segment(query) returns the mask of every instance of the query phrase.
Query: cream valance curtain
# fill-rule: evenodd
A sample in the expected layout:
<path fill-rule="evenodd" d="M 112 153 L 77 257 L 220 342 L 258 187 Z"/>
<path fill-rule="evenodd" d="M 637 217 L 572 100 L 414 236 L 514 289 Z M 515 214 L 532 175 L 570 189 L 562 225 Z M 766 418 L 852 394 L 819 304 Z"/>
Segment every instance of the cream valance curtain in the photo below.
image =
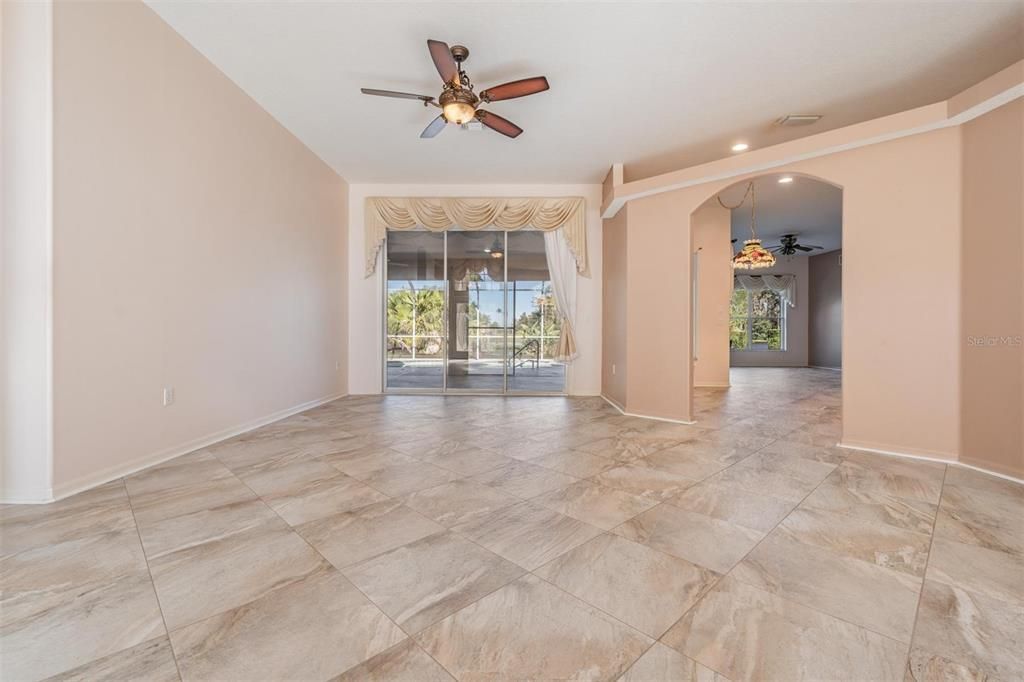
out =
<path fill-rule="evenodd" d="M 587 274 L 586 228 L 583 197 L 549 198 L 472 198 L 368 197 L 365 204 L 365 276 L 372 275 L 388 229 L 408 230 L 422 227 L 432 231 L 443 231 L 455 227 L 466 230 L 478 230 L 490 227 L 503 230 L 535 229 L 545 231 L 560 229 L 574 258 L 577 272 Z"/>
<path fill-rule="evenodd" d="M 736 275 L 735 279 L 736 285 L 749 291 L 769 290 L 778 293 L 783 303 L 792 307 L 796 307 L 796 276 L 791 274 L 765 275 L 760 276 Z"/>

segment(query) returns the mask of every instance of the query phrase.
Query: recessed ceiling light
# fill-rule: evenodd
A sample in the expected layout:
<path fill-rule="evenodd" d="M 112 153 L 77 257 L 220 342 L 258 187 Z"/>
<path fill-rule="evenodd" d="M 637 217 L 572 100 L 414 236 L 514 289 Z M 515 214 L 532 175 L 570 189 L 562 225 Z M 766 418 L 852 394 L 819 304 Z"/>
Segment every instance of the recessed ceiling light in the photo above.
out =
<path fill-rule="evenodd" d="M 783 176 L 778 179 L 779 184 L 785 184 L 792 183 L 793 181 L 793 177 L 789 176 Z"/>
<path fill-rule="evenodd" d="M 740 142 L 735 144 L 731 147 L 732 151 L 737 152 L 745 151 L 749 148 L 748 144 L 744 142 Z"/>

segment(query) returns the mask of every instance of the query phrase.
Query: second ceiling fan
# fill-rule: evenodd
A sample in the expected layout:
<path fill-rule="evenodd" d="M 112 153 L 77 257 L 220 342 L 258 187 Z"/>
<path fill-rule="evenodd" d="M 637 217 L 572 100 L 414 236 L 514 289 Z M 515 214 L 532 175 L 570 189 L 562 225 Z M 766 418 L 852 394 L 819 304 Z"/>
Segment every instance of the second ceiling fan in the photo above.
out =
<path fill-rule="evenodd" d="M 436 106 L 442 111 L 421 133 L 420 138 L 432 138 L 441 132 L 447 123 L 465 124 L 476 119 L 483 125 L 513 139 L 523 132 L 522 128 L 504 118 L 483 109 L 478 108 L 480 104 L 516 98 L 538 93 L 550 89 L 546 77 L 540 76 L 517 80 L 483 90 L 478 96 L 474 91 L 474 86 L 462 68 L 462 63 L 469 57 L 469 50 L 462 45 L 449 46 L 441 41 L 427 40 L 428 51 L 443 82 L 443 90 L 437 98 L 431 96 L 377 89 L 361 88 L 362 93 L 370 95 L 421 100 L 425 106 Z"/>

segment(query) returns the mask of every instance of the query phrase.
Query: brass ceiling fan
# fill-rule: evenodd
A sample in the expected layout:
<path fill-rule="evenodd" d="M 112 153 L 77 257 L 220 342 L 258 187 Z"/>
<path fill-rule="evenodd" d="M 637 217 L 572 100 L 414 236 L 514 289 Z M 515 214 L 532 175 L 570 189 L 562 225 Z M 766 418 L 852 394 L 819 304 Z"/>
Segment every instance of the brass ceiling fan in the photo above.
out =
<path fill-rule="evenodd" d="M 443 81 L 443 90 L 437 98 L 431 96 L 377 89 L 361 88 L 362 94 L 420 100 L 426 106 L 434 106 L 441 109 L 441 113 L 421 132 L 420 138 L 432 138 L 441 132 L 447 123 L 466 124 L 473 120 L 513 139 L 523 132 L 521 128 L 508 120 L 478 107 L 481 103 L 488 103 L 531 95 L 550 89 L 546 77 L 540 76 L 513 81 L 484 90 L 478 95 L 474 91 L 474 86 L 462 68 L 462 64 L 469 56 L 469 49 L 460 45 L 449 46 L 442 41 L 428 40 L 427 45 L 432 59 Z"/>

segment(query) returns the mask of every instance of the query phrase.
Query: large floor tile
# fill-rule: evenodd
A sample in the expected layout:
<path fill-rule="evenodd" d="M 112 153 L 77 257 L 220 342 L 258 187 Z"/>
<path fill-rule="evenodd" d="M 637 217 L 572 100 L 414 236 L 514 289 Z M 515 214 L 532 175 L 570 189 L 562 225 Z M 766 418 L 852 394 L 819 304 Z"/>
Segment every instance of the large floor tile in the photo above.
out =
<path fill-rule="evenodd" d="M 357 563 L 444 530 L 443 526 L 406 507 L 396 500 L 388 500 L 302 524 L 295 528 L 311 545 L 334 565 L 340 568 Z"/>
<path fill-rule="evenodd" d="M 773 534 L 763 540 L 730 574 L 738 580 L 830 614 L 897 640 L 909 643 L 921 584 L 920 579 L 905 573 Z"/>
<path fill-rule="evenodd" d="M 293 526 L 332 514 L 346 511 L 388 499 L 385 495 L 363 483 L 342 473 L 327 463 L 311 459 L 279 465 L 272 465 L 240 475 L 242 481 L 254 491 L 278 514 L 287 522 Z"/>
<path fill-rule="evenodd" d="M 445 533 L 427 537 L 343 570 L 346 576 L 378 606 L 408 632 L 416 632 L 468 605 L 513 580 L 523 573 L 523 569 L 480 547 L 451 533 Z"/>
<path fill-rule="evenodd" d="M 412 509 L 446 527 L 450 527 L 482 518 L 494 511 L 518 503 L 518 498 L 487 485 L 468 479 L 461 479 L 413 493 L 404 498 L 404 503 Z"/>
<path fill-rule="evenodd" d="M 929 652 L 938 652 L 944 657 L 970 670 L 978 671 L 997 680 L 1024 680 L 1024 658 L 1020 654 L 1024 644 L 1024 610 L 1019 603 L 1003 601 L 928 579 L 924 582 L 913 645 Z"/>
<path fill-rule="evenodd" d="M 523 502 L 497 510 L 479 519 L 455 526 L 453 530 L 507 559 L 529 570 L 535 569 L 571 549 L 601 533 L 600 529 L 530 502 Z"/>
<path fill-rule="evenodd" d="M 350 474 L 368 485 L 391 497 L 397 497 L 459 479 L 459 475 L 453 472 L 422 461 L 405 457 L 394 461 L 365 474 Z"/>
<path fill-rule="evenodd" d="M 332 682 L 451 682 L 455 679 L 441 666 L 428 655 L 411 638 L 406 640 L 354 667 L 332 680 Z"/>
<path fill-rule="evenodd" d="M 570 485 L 580 479 L 538 465 L 531 462 L 517 461 L 485 473 L 476 476 L 472 479 L 522 499 L 528 499 L 552 490 Z"/>
<path fill-rule="evenodd" d="M 898 497 L 928 502 L 938 504 L 945 469 L 945 465 L 926 461 L 912 460 L 858 451 L 854 451 L 839 466 L 837 470 L 839 483 L 848 489 L 890 494 Z"/>
<path fill-rule="evenodd" d="M 578 478 L 587 478 L 598 474 L 608 469 L 614 468 L 617 464 L 614 460 L 575 450 L 556 450 L 527 460 L 533 463 Z"/>
<path fill-rule="evenodd" d="M 664 636 L 663 642 L 700 663 L 722 673 L 732 680 L 817 680 L 863 682 L 869 680 L 897 680 L 902 679 L 906 645 L 779 596 L 726 577 Z"/>
<path fill-rule="evenodd" d="M 304 540 L 277 519 L 241 532 L 220 537 L 165 554 L 150 561 L 150 568 L 167 627 L 172 630 L 224 611 L 243 605 L 289 583 L 301 580 L 328 564 Z"/>
<path fill-rule="evenodd" d="M 555 511 L 603 529 L 610 529 L 646 510 L 656 505 L 657 501 L 635 495 L 587 480 L 583 480 L 570 486 L 535 497 L 532 501 Z"/>
<path fill-rule="evenodd" d="M 901 497 L 879 490 L 846 488 L 842 483 L 843 478 L 839 472 L 834 472 L 808 496 L 801 506 L 816 509 L 841 513 L 859 518 L 870 523 L 880 523 L 920 533 L 930 534 L 935 523 L 937 507 L 935 503 Z"/>
<path fill-rule="evenodd" d="M 45 678 L 133 646 L 165 632 L 159 609 L 137 534 L 133 531 L 122 531 L 69 540 L 55 545 L 28 550 L 0 558 L 0 677 L 13 680 Z"/>
<path fill-rule="evenodd" d="M 126 478 L 125 483 L 136 521 L 140 525 L 229 504 L 254 499 L 256 495 L 216 459 L 209 455 L 198 456 L 188 455 L 147 471 Z"/>
<path fill-rule="evenodd" d="M 591 480 L 599 484 L 635 495 L 656 501 L 662 501 L 695 484 L 697 480 L 672 471 L 667 468 L 653 464 L 648 458 L 644 457 L 605 471 L 595 476 Z"/>
<path fill-rule="evenodd" d="M 133 529 L 135 524 L 123 482 L 118 480 L 48 505 L 7 505 L 0 508 L 0 556 L 96 534 Z"/>
<path fill-rule="evenodd" d="M 773 535 L 817 546 L 918 577 L 923 577 L 929 552 L 930 536 L 884 524 L 880 524 L 839 513 L 801 507 L 790 513 L 779 525 Z"/>
<path fill-rule="evenodd" d="M 700 598 L 719 577 L 716 573 L 617 536 L 604 534 L 576 548 L 538 569 L 533 573 L 652 637 L 657 638 Z"/>
<path fill-rule="evenodd" d="M 1018 603 L 1024 611 L 1024 555 L 1005 552 L 957 542 L 938 537 L 933 540 L 928 566 L 927 579 L 1010 603 Z M 1018 521 L 1024 525 L 1024 518 Z"/>
<path fill-rule="evenodd" d="M 510 584 L 420 633 L 416 638 L 428 653 L 461 680 L 596 679 L 613 680 L 628 668 L 651 644 L 651 640 L 582 601 L 529 574 Z"/>
<path fill-rule="evenodd" d="M 165 634 L 125 650 L 111 654 L 49 678 L 47 682 L 92 682 L 96 680 L 144 680 L 148 682 L 176 682 L 180 680 L 177 667 L 169 641 Z"/>
<path fill-rule="evenodd" d="M 472 476 L 496 469 L 519 460 L 502 455 L 493 451 L 471 446 L 463 446 L 452 449 L 435 450 L 418 456 L 412 453 L 406 453 L 440 467 L 464 476 Z"/>
<path fill-rule="evenodd" d="M 647 652 L 631 666 L 618 682 L 730 682 L 724 676 L 660 643 L 656 642 Z"/>
<path fill-rule="evenodd" d="M 912 647 L 909 656 L 904 682 L 993 682 L 993 678 L 981 671 L 951 660 L 942 655 L 927 651 L 917 647 Z"/>
<path fill-rule="evenodd" d="M 333 568 L 328 567 L 308 575 L 305 579 L 269 593 L 260 599 L 172 632 L 170 637 L 183 680 L 324 680 L 341 673 L 400 642 L 406 635 Z"/>
<path fill-rule="evenodd" d="M 148 558 L 151 562 L 169 553 L 211 541 L 224 538 L 256 528 L 269 525 L 284 528 L 286 524 L 261 499 L 253 498 L 162 520 L 140 524 L 138 529 Z"/>
<path fill-rule="evenodd" d="M 761 532 L 701 514 L 684 510 L 667 504 L 663 504 L 637 516 L 614 529 L 614 533 L 657 550 L 667 553 L 720 573 L 725 573 L 744 557 L 765 536 Z"/>
<path fill-rule="evenodd" d="M 759 532 L 766 533 L 775 527 L 794 507 L 795 503 L 749 492 L 744 490 L 705 482 L 686 489 L 669 500 L 669 504 L 688 511 L 705 515 Z"/>

